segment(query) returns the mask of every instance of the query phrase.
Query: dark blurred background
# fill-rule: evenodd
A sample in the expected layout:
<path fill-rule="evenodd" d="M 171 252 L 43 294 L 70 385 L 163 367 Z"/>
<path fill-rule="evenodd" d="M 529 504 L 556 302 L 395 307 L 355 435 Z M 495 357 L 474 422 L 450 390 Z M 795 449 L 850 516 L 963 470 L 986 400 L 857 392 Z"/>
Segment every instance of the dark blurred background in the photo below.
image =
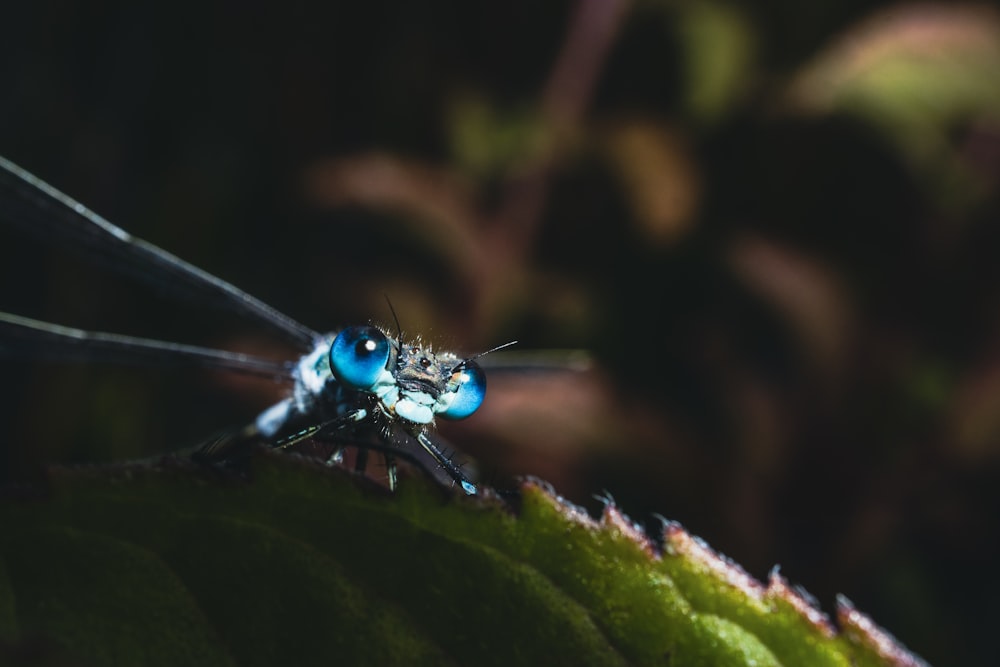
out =
<path fill-rule="evenodd" d="M 1000 11 L 988 5 L 845 2 L 469 2 L 376 0 L 367 2 L 210 3 L 36 2 L 6 6 L 0 29 L 0 152 L 128 230 L 234 283 L 315 329 L 369 321 L 392 324 L 383 294 L 389 295 L 405 330 L 468 353 L 518 338 L 520 350 L 580 349 L 593 355 L 592 370 L 492 375 L 486 406 L 467 422 L 442 430 L 492 478 L 539 474 L 570 499 L 596 510 L 592 494 L 607 491 L 639 522 L 656 512 L 676 520 L 763 579 L 774 563 L 830 610 L 839 591 L 933 664 L 989 665 L 999 613 L 1000 429 Z M 0 471 L 7 482 L 31 479 L 43 463 L 98 463 L 151 455 L 194 444 L 211 432 L 247 421 L 282 392 L 270 382 L 196 372 L 2 361 Z M 286 357 L 295 354 L 257 328 L 122 280 L 114 273 L 0 228 L 0 309 L 69 325 Z"/>

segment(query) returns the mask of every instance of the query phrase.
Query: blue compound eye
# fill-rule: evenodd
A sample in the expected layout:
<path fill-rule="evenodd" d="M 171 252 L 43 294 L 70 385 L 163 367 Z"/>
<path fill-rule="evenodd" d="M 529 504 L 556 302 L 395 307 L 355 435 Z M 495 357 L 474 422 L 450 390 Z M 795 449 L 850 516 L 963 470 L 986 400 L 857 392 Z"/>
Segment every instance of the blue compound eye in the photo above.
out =
<path fill-rule="evenodd" d="M 446 419 L 458 420 L 468 417 L 478 409 L 484 400 L 486 389 L 486 377 L 484 372 L 475 362 L 469 361 L 463 364 L 454 371 L 452 379 L 460 382 L 455 397 L 447 409 L 440 416 Z"/>
<path fill-rule="evenodd" d="M 368 389 L 374 384 L 386 367 L 390 353 L 390 344 L 386 336 L 377 328 L 370 326 L 356 326 L 345 329 L 338 334 L 330 348 L 330 366 L 335 377 L 344 384 L 355 389 Z"/>

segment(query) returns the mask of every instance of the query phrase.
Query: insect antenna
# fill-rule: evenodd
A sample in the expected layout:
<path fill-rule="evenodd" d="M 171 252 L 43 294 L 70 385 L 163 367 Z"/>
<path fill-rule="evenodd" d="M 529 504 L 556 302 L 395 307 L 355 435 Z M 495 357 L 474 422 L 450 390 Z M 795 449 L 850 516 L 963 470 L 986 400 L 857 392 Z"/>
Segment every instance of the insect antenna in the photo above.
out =
<path fill-rule="evenodd" d="M 384 294 L 384 296 L 396 327 L 397 335 L 397 340 L 401 341 L 403 335 L 400 323 L 396 312 L 387 294 Z"/>
<path fill-rule="evenodd" d="M 453 372 L 458 369 L 471 362 L 486 355 L 517 344 L 518 340 L 514 340 L 499 345 L 464 359 L 460 361 L 457 365 L 452 368 Z"/>

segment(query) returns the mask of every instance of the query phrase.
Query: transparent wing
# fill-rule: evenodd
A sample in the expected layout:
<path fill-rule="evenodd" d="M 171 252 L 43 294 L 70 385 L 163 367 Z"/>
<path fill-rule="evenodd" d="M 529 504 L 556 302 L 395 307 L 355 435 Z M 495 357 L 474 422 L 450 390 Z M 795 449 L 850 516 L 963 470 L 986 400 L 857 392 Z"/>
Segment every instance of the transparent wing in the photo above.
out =
<path fill-rule="evenodd" d="M 305 349 L 310 349 L 319 334 L 234 286 L 121 229 L 61 192 L 4 158 L 0 157 L 0 219 L 48 242 L 95 254 L 105 259 L 108 266 L 160 288 L 164 288 L 210 307 L 223 308 L 254 320 L 269 328 Z"/>
<path fill-rule="evenodd" d="M 41 358 L 62 361 L 98 361 L 136 365 L 180 366 L 212 368 L 283 380 L 291 380 L 294 374 L 290 364 L 238 353 L 168 342 L 101 332 L 93 332 L 61 326 L 7 313 L 0 312 L 0 355 L 9 358 Z"/>
<path fill-rule="evenodd" d="M 579 349 L 549 349 L 545 350 L 505 350 L 475 358 L 477 362 L 489 375 L 498 374 L 511 374 L 569 372 L 583 372 L 593 369 L 595 364 L 592 357 L 587 351 Z"/>

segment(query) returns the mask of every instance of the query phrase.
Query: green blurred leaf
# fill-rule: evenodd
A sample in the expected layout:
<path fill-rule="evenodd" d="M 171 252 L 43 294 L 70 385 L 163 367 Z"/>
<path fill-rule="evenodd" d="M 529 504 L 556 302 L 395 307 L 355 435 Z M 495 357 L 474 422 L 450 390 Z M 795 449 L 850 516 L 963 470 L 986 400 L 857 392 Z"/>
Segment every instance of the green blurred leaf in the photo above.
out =
<path fill-rule="evenodd" d="M 449 121 L 451 150 L 456 164 L 463 172 L 482 178 L 502 176 L 511 170 L 532 164 L 550 148 L 551 141 L 550 132 L 537 111 L 530 107 L 510 110 L 497 108 L 482 96 L 468 94 L 455 97 L 450 106 Z"/>
<path fill-rule="evenodd" d="M 1000 69 L 1000 11 L 985 5 L 916 4 L 882 10 L 847 31 L 798 73 L 789 90 L 795 106 L 814 112 L 843 112 L 865 119 L 895 143 L 946 209 L 961 209 L 981 200 L 993 192 L 992 177 L 978 173 L 955 143 L 956 130 L 973 122 L 995 128 L 1000 122 L 1000 88 L 997 84 L 997 73 Z"/>
<path fill-rule="evenodd" d="M 264 456 L 254 461 L 251 480 L 227 479 L 177 462 L 55 474 L 51 498 L 0 504 L 4 539 L 0 551 L 0 637 L 12 645 L 42 639 L 91 664 L 167 665 L 342 664 L 438 664 L 902 665 L 919 663 L 846 603 L 841 605 L 842 624 L 852 632 L 839 636 L 821 613 L 775 575 L 765 588 L 675 524 L 665 525 L 663 555 L 610 504 L 598 522 L 531 482 L 523 486 L 518 516 L 496 499 L 448 499 L 422 479 L 406 479 L 396 496 L 345 473 L 288 457 Z"/>
<path fill-rule="evenodd" d="M 757 66 L 757 50 L 753 27 L 743 10 L 727 3 L 715 2 L 681 2 L 677 8 L 677 31 L 681 44 L 686 77 L 685 100 L 687 108 L 692 117 L 709 124 L 722 118 L 729 113 L 750 88 Z"/>

